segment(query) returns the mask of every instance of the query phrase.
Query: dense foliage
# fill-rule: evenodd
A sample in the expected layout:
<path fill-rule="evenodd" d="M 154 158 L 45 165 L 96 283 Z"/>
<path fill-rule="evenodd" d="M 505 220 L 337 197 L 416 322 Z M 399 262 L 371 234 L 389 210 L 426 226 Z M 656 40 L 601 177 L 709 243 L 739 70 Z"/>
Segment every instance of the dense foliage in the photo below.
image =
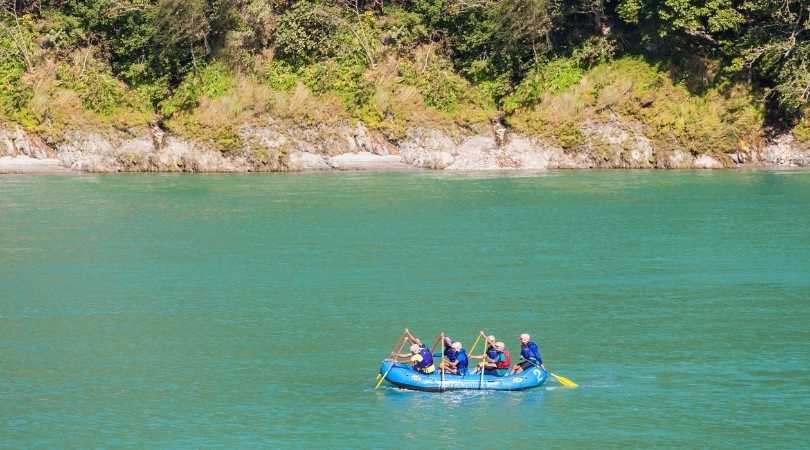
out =
<path fill-rule="evenodd" d="M 48 130 L 81 117 L 59 110 L 79 106 L 88 114 L 123 125 L 156 120 L 204 132 L 217 114 L 245 117 L 267 111 L 315 121 L 337 116 L 331 107 L 396 136 L 409 121 L 485 122 L 501 112 L 512 125 L 542 134 L 567 128 L 566 121 L 583 119 L 582 114 L 603 112 L 594 97 L 627 78 L 667 89 L 649 88 L 638 98 L 626 97 L 610 107 L 650 122 L 655 129 L 670 127 L 675 138 L 688 119 L 678 114 L 710 115 L 729 127 L 723 142 L 744 139 L 735 124 L 745 122 L 745 134 L 758 119 L 758 126 L 797 127 L 797 136 L 810 135 L 805 114 L 810 103 L 810 3 L 803 0 L 159 0 L 0 0 L 0 115 L 34 129 Z M 664 112 L 675 124 L 653 124 Z M 695 138 L 696 128 L 685 127 L 683 139 Z M 560 97 L 579 105 L 574 115 Z M 656 118 L 641 110 L 651 105 L 656 108 Z M 234 92 L 226 102 L 216 100 Z"/>

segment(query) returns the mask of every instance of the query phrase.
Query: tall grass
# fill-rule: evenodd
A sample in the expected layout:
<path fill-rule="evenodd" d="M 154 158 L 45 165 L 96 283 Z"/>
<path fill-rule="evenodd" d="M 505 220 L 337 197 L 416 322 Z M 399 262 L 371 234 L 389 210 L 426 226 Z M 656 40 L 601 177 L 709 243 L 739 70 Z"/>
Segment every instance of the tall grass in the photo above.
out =
<path fill-rule="evenodd" d="M 644 126 L 647 134 L 661 146 L 677 146 L 695 153 L 728 152 L 740 148 L 749 148 L 760 144 L 763 115 L 762 109 L 746 88 L 730 85 L 710 88 L 700 95 L 691 94 L 683 82 L 673 82 L 663 68 L 634 57 L 626 57 L 596 67 L 584 73 L 580 81 L 563 89 L 548 89 L 542 92 L 533 106 L 517 108 L 509 118 L 509 122 L 521 131 L 555 139 L 564 146 L 575 146 L 577 142 L 576 132 L 570 128 L 587 121 L 604 121 L 617 119 L 637 121 Z M 562 72 L 566 79 L 570 78 L 569 74 Z M 558 82 L 544 82 L 552 86 Z"/>

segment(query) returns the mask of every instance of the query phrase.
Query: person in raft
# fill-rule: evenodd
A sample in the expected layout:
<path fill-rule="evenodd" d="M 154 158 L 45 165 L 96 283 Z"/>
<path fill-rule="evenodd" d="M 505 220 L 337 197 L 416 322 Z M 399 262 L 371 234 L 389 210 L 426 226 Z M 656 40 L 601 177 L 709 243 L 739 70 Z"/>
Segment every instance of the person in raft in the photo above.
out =
<path fill-rule="evenodd" d="M 514 366 L 511 373 L 519 373 L 531 367 L 537 367 L 544 368 L 542 358 L 538 347 L 536 343 L 532 341 L 530 335 L 526 333 L 524 333 L 519 336 L 519 340 L 521 347 L 521 357 L 524 359 Z"/>
<path fill-rule="evenodd" d="M 486 356 L 485 363 L 489 362 L 493 362 L 497 357 L 497 352 L 495 348 L 496 339 L 494 335 L 490 335 L 485 337 L 486 345 L 485 354 L 476 356 L 471 355 L 470 358 L 475 359 L 482 359 Z M 473 371 L 473 374 L 478 373 L 479 369 L 477 366 Z M 483 337 L 483 330 L 481 334 Z"/>
<path fill-rule="evenodd" d="M 481 355 L 473 356 L 470 358 L 479 359 L 484 359 L 484 375 L 492 375 L 500 377 L 506 376 L 508 374 L 511 364 L 511 357 L 509 353 L 505 348 L 505 344 L 499 341 L 494 343 L 493 348 L 495 358 L 490 358 L 490 352 Z"/>
<path fill-rule="evenodd" d="M 410 346 L 410 353 L 402 354 L 395 354 L 395 358 L 405 358 L 412 363 L 413 369 L 424 374 L 430 374 L 435 371 L 435 367 L 433 363 L 433 355 L 429 349 L 421 345 L 415 343 Z"/>
<path fill-rule="evenodd" d="M 440 364 L 440 368 L 450 373 L 462 376 L 466 375 L 468 367 L 468 356 L 461 343 L 457 341 L 451 344 L 450 346 L 445 348 L 444 355 L 446 359 Z"/>
<path fill-rule="evenodd" d="M 406 328 L 405 331 L 407 338 L 413 343 L 410 347 L 410 353 L 404 354 L 393 354 L 394 357 L 399 358 L 405 358 L 412 363 L 413 368 L 417 371 L 428 374 L 435 372 L 435 367 L 433 363 L 433 353 L 424 345 L 420 339 L 416 337 Z"/>
<path fill-rule="evenodd" d="M 494 360 L 497 356 L 497 352 L 495 348 L 496 339 L 494 335 L 489 335 L 486 338 L 487 347 L 486 345 L 486 354 L 488 358 Z"/>

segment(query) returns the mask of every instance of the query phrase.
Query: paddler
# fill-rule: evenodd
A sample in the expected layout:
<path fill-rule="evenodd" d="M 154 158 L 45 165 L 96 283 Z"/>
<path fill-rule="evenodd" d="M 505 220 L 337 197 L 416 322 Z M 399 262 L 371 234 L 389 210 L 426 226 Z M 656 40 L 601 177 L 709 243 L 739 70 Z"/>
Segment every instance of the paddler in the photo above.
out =
<path fill-rule="evenodd" d="M 492 375 L 500 377 L 507 375 L 511 364 L 511 357 L 503 342 L 497 341 L 492 346 L 492 351 L 488 348 L 486 353 L 469 357 L 475 359 L 484 359 L 484 374 L 488 375 Z"/>
<path fill-rule="evenodd" d="M 524 333 L 518 337 L 521 347 L 521 357 L 524 359 L 514 366 L 511 373 L 519 373 L 531 367 L 537 367 L 544 368 L 541 355 L 537 344 L 531 340 L 531 335 Z"/>
<path fill-rule="evenodd" d="M 435 367 L 433 363 L 433 355 L 428 348 L 415 343 L 410 346 L 410 353 L 402 354 L 395 354 L 394 356 L 398 358 L 405 358 L 412 363 L 413 369 L 421 373 L 430 374 L 435 371 Z"/>
<path fill-rule="evenodd" d="M 405 358 L 412 363 L 413 368 L 417 371 L 428 374 L 435 372 L 435 367 L 433 364 L 433 356 L 431 350 L 425 346 L 421 340 L 413 335 L 407 327 L 405 330 L 406 337 L 413 343 L 409 348 L 411 353 L 405 354 L 393 354 L 392 356 L 399 358 Z"/>
<path fill-rule="evenodd" d="M 493 362 L 486 365 L 484 374 L 488 375 L 494 375 L 500 377 L 507 375 L 511 364 L 511 357 L 508 351 L 506 351 L 505 344 L 499 341 L 495 343 L 494 348 L 496 352 L 496 356 L 493 360 Z"/>
<path fill-rule="evenodd" d="M 494 360 L 497 356 L 497 352 L 495 349 L 496 338 L 493 334 L 486 337 L 487 346 L 486 349 L 486 354 L 488 358 Z"/>
<path fill-rule="evenodd" d="M 440 364 L 440 368 L 452 374 L 456 374 L 462 376 L 466 375 L 468 364 L 468 356 L 461 343 L 456 341 L 450 345 L 450 347 L 445 349 L 444 355 L 446 359 Z"/>
<path fill-rule="evenodd" d="M 485 352 L 481 355 L 470 355 L 470 359 L 484 359 L 484 366 L 488 363 L 494 363 L 494 361 L 497 357 L 497 352 L 495 348 L 496 339 L 494 335 L 485 336 L 481 330 L 480 335 L 485 337 L 485 344 L 486 342 Z M 473 371 L 474 374 L 479 372 L 479 367 L 476 367 Z"/>

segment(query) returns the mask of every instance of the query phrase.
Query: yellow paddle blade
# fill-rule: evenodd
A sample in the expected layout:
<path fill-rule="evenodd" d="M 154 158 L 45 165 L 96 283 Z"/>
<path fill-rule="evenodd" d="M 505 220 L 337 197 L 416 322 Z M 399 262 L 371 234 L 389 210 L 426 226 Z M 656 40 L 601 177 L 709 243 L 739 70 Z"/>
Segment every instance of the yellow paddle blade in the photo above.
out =
<path fill-rule="evenodd" d="M 565 387 L 570 388 L 575 388 L 579 386 L 576 383 L 569 379 L 568 378 L 551 373 L 551 374 L 559 383 Z"/>
<path fill-rule="evenodd" d="M 378 377 L 377 382 L 374 387 L 374 390 L 378 389 L 380 385 L 381 385 L 385 378 L 385 377 L 378 374 L 377 377 Z M 388 372 L 387 371 L 385 375 L 387 376 Z"/>

